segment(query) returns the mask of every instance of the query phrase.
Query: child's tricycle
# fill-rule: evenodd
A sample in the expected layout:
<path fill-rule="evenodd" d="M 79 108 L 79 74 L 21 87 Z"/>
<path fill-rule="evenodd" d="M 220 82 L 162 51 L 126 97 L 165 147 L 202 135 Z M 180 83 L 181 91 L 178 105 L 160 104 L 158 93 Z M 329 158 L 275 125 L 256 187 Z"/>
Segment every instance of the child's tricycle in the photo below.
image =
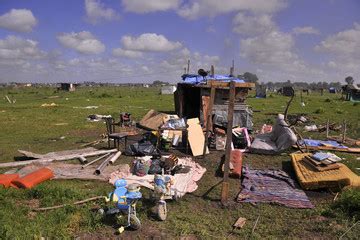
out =
<path fill-rule="evenodd" d="M 115 202 L 116 208 L 110 208 L 105 211 L 104 209 L 101 209 L 100 212 L 106 215 L 117 215 L 118 219 L 127 214 L 127 226 L 122 226 L 118 229 L 119 233 L 122 233 L 126 227 L 129 227 L 135 230 L 139 229 L 141 227 L 141 223 L 136 214 L 136 204 L 138 200 L 142 198 L 142 195 L 138 186 L 134 184 L 127 185 L 127 181 L 124 179 L 120 179 L 115 181 L 114 186 L 115 186 L 115 190 L 109 194 L 108 198 L 106 198 L 106 202 Z"/>
<path fill-rule="evenodd" d="M 154 179 L 154 190 L 155 196 L 158 200 L 156 204 L 156 214 L 159 220 L 163 221 L 166 220 L 167 215 L 167 211 L 166 200 L 170 199 L 174 199 L 175 196 L 176 198 L 176 193 L 174 193 L 171 189 L 171 187 L 174 183 L 170 176 L 167 176 L 155 174 Z"/>

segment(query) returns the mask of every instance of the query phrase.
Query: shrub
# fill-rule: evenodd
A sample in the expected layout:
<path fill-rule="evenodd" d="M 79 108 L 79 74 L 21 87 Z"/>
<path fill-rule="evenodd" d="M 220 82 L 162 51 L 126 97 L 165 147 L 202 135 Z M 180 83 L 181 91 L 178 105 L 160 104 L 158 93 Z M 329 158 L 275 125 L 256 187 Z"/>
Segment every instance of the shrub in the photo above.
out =
<path fill-rule="evenodd" d="M 328 98 L 324 100 L 326 101 L 324 102 L 332 102 L 332 100 Z"/>

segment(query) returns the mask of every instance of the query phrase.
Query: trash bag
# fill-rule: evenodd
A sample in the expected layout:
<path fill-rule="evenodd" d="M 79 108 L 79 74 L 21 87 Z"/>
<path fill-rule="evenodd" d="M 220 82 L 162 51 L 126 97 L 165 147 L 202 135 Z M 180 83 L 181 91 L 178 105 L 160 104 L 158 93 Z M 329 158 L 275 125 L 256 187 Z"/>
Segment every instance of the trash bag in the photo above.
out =
<path fill-rule="evenodd" d="M 154 159 L 151 164 L 150 169 L 149 168 L 148 174 L 162 174 L 163 165 L 163 161 L 160 160 L 162 159 Z"/>
<path fill-rule="evenodd" d="M 153 144 L 149 141 L 145 140 L 146 141 L 142 140 L 138 142 L 130 145 L 127 148 L 125 152 L 125 156 L 126 155 L 134 156 L 159 155 L 159 152 Z"/>
<path fill-rule="evenodd" d="M 133 163 L 133 174 L 137 175 L 138 176 L 142 176 L 140 177 L 147 175 L 149 171 L 150 167 L 152 161 L 151 160 L 139 159 L 135 159 Z"/>

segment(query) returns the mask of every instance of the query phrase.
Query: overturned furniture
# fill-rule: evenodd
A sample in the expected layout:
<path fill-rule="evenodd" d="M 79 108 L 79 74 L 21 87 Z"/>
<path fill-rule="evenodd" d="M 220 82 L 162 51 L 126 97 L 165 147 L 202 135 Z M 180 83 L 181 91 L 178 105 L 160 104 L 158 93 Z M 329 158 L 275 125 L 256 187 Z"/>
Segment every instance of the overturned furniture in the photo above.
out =
<path fill-rule="evenodd" d="M 297 138 L 294 132 L 290 128 L 284 119 L 284 115 L 279 113 L 275 125 L 273 128 L 272 132 L 268 133 L 262 134 L 257 135 L 254 140 L 250 147 L 250 151 L 254 153 L 263 154 L 277 154 L 283 152 L 297 142 Z"/>

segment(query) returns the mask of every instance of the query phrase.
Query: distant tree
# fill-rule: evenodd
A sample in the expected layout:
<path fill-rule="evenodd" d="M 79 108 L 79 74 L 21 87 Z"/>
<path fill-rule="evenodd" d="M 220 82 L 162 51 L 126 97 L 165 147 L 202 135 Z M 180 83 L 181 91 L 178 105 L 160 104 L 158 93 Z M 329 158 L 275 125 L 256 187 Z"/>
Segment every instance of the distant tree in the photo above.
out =
<path fill-rule="evenodd" d="M 257 83 L 258 83 L 259 79 L 258 79 L 257 75 L 249 72 L 246 72 L 242 75 L 237 76 L 240 78 L 242 78 L 248 82 Z"/>
<path fill-rule="evenodd" d="M 168 82 L 158 81 L 160 80 L 157 80 L 153 81 L 152 85 L 157 86 L 165 85 L 169 85 L 169 83 Z"/>
<path fill-rule="evenodd" d="M 354 80 L 352 76 L 349 76 L 345 78 L 345 80 L 348 85 L 352 85 L 354 82 Z"/>

